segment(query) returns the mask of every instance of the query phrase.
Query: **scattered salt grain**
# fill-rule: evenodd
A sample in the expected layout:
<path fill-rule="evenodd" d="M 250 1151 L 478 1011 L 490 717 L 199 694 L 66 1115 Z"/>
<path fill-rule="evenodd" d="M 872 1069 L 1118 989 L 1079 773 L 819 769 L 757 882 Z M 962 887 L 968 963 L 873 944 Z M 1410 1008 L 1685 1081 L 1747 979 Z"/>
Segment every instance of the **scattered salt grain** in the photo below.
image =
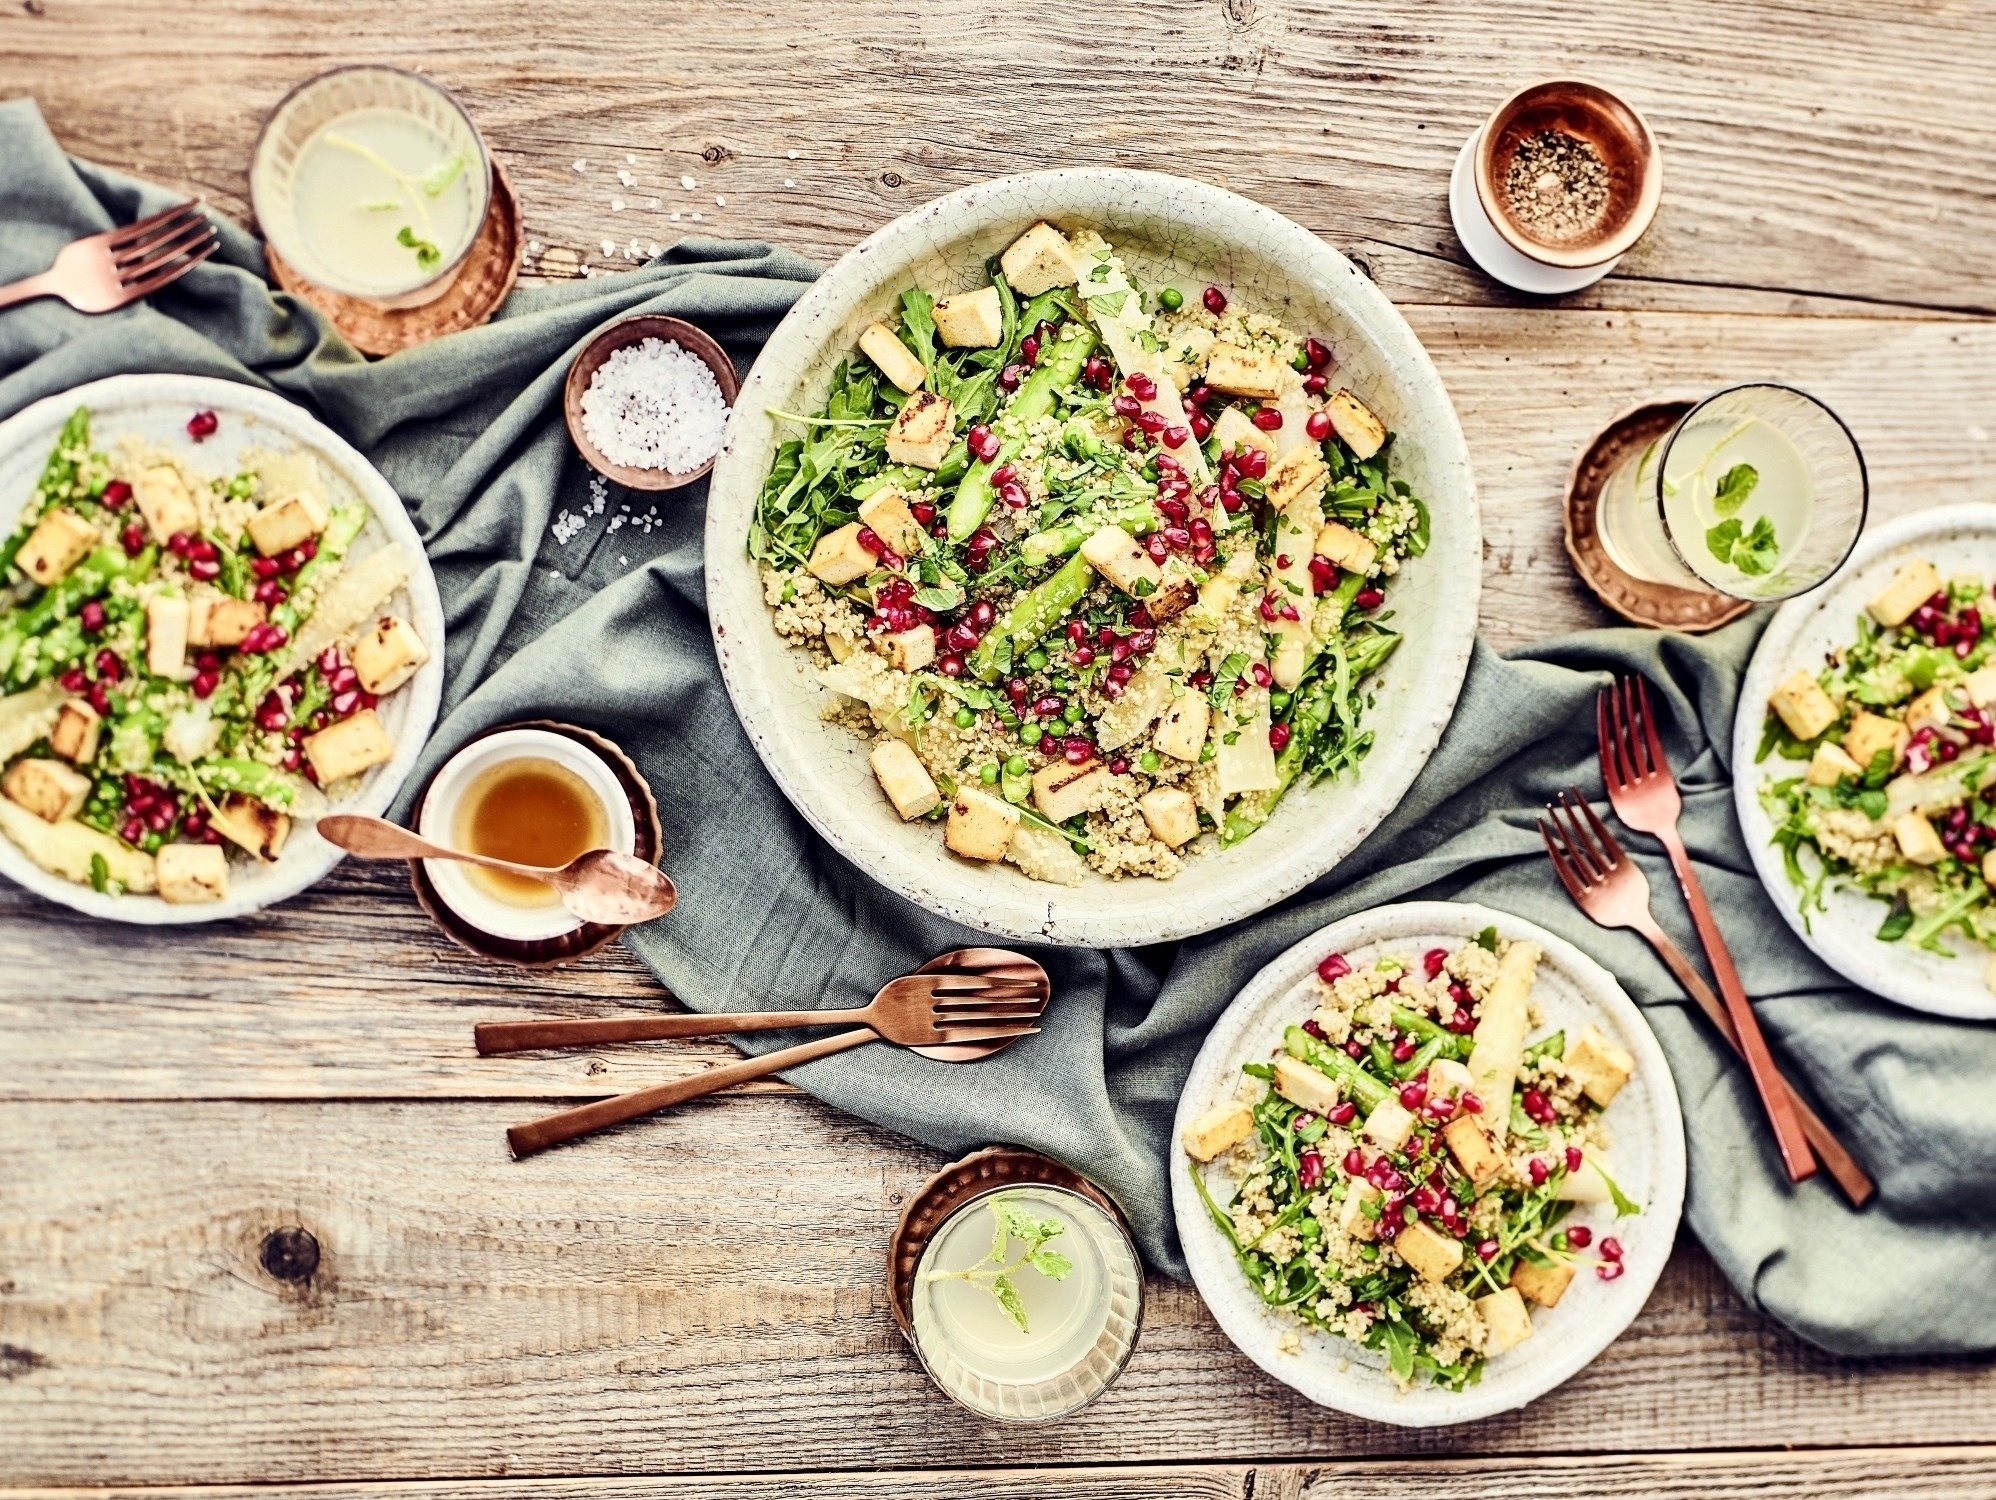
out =
<path fill-rule="evenodd" d="M 697 187 L 697 183 L 695 178 L 689 174 L 683 174 L 680 179 L 680 183 L 683 189 L 691 191 Z"/>
<path fill-rule="evenodd" d="M 787 189 L 796 187 L 793 179 L 785 178 L 782 185 Z"/>
<path fill-rule="evenodd" d="M 669 216 L 671 221 L 679 221 L 681 218 L 681 213 L 676 210 L 671 212 Z"/>
<path fill-rule="evenodd" d="M 637 159 L 634 153 L 627 153 L 625 159 L 628 164 L 636 164 Z"/>
<path fill-rule="evenodd" d="M 606 459 L 623 466 L 683 473 L 699 468 L 719 453 L 728 410 L 715 376 L 704 362 L 678 344 L 651 337 L 615 350 L 595 373 L 582 399 L 584 431 Z"/>
<path fill-rule="evenodd" d="M 612 212 L 622 212 L 625 207 L 625 200 L 620 197 L 613 197 L 610 201 L 610 208 Z"/>
<path fill-rule="evenodd" d="M 663 252 L 659 243 L 655 242 L 651 242 L 648 248 L 648 257 L 654 259 L 658 258 Z"/>
<path fill-rule="evenodd" d="M 716 206 L 725 207 L 727 202 L 725 196 L 717 196 L 715 200 Z"/>
<path fill-rule="evenodd" d="M 573 171 L 579 174 L 587 172 L 587 163 L 586 159 L 577 159 L 573 164 Z"/>
<path fill-rule="evenodd" d="M 626 188 L 634 187 L 636 180 L 635 175 L 627 169 L 619 169 L 617 174 L 620 185 Z"/>
<path fill-rule="evenodd" d="M 702 213 L 698 211 L 694 211 L 690 213 L 690 219 L 697 222 L 703 219 Z"/>
<path fill-rule="evenodd" d="M 615 256 L 617 248 L 613 240 L 606 239 L 601 242 L 601 250 L 603 255 L 608 256 Z"/>
<path fill-rule="evenodd" d="M 799 152 L 795 149 L 789 149 L 786 154 L 788 159 L 794 160 L 799 158 Z"/>

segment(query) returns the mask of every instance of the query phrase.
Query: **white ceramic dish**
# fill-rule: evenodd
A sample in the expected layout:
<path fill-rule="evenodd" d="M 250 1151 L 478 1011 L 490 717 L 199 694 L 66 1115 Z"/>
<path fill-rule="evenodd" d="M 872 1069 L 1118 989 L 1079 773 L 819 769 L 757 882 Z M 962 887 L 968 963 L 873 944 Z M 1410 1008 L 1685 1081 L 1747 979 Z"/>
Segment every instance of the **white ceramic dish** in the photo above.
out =
<path fill-rule="evenodd" d="M 458 751 L 438 772 L 423 802 L 418 833 L 435 843 L 456 847 L 454 825 L 465 791 L 487 770 L 505 761 L 531 757 L 553 761 L 577 774 L 601 802 L 608 830 L 606 846 L 626 854 L 634 852 L 636 831 L 627 793 L 608 764 L 589 747 L 566 736 L 539 729 L 515 729 L 479 738 Z M 535 908 L 516 907 L 492 897 L 472 880 L 469 866 L 457 861 L 425 860 L 423 865 L 440 899 L 462 918 L 492 936 L 515 941 L 543 940 L 563 936 L 584 924 L 561 904 Z"/>
<path fill-rule="evenodd" d="M 1825 893 L 1827 909 L 1804 916 L 1773 839 L 1774 823 L 1758 797 L 1765 781 L 1802 773 L 1803 764 L 1771 759 L 1754 765 L 1772 688 L 1800 667 L 1819 668 L 1828 652 L 1851 643 L 1865 603 L 1883 589 L 1902 560 L 1924 556 L 1942 571 L 1996 575 L 1996 505 L 1967 504 L 1920 511 L 1866 533 L 1839 572 L 1826 585 L 1781 605 L 1759 642 L 1742 686 L 1733 733 L 1734 790 L 1743 836 L 1771 900 L 1800 939 L 1827 964 L 1855 984 L 1916 1010 L 1958 1018 L 1996 1020 L 1996 999 L 1982 979 L 1987 952 L 1957 935 L 1946 939 L 1957 955 L 1949 958 L 1901 943 L 1884 944 L 1874 937 L 1888 910 L 1886 904 L 1853 889 Z"/>
<path fill-rule="evenodd" d="M 0 424 L 0 533 L 11 531 L 37 480 L 60 426 L 79 404 L 91 409 L 93 443 L 103 449 L 127 434 L 183 455 L 202 472 L 228 475 L 246 450 L 286 451 L 302 447 L 316 453 L 335 502 L 367 502 L 375 518 L 348 553 L 355 559 L 388 542 L 401 546 L 412 562 L 411 577 L 389 606 L 412 623 L 432 655 L 411 681 L 381 701 L 378 710 L 395 747 L 394 759 L 372 770 L 329 810 L 379 815 L 385 812 L 412 766 L 435 720 L 442 689 L 445 656 L 443 611 L 420 539 L 398 495 L 365 458 L 306 412 L 273 393 L 225 380 L 184 375 L 144 374 L 109 377 L 37 402 Z M 228 900 L 203 905 L 172 905 L 153 895 L 108 896 L 43 871 L 10 841 L 0 836 L 0 875 L 60 903 L 100 918 L 149 925 L 189 924 L 231 918 L 280 902 L 317 882 L 340 860 L 341 852 L 300 821 L 278 860 L 269 865 L 232 859 Z M 190 415 L 212 409 L 221 421 L 217 432 L 197 445 L 184 430 Z"/>
<path fill-rule="evenodd" d="M 1227 1335 L 1262 1369 L 1322 1405 L 1365 1419 L 1405 1426 L 1439 1426 L 1480 1419 L 1524 1405 L 1574 1376 L 1636 1318 L 1669 1257 L 1681 1212 L 1686 1170 L 1681 1115 L 1668 1064 L 1638 1008 L 1609 973 L 1564 940 L 1526 921 L 1477 905 L 1421 901 L 1379 908 L 1328 926 L 1278 957 L 1254 977 L 1214 1026 L 1193 1065 L 1174 1120 L 1171 1179 L 1175 1221 L 1195 1283 Z M 1383 951 L 1417 955 L 1433 946 L 1457 947 L 1491 924 L 1505 938 L 1534 940 L 1545 950 L 1533 996 L 1545 1019 L 1534 1034 L 1595 1024 L 1635 1055 L 1637 1068 L 1606 1116 L 1612 1142 L 1607 1154 L 1619 1185 L 1643 1210 L 1611 1230 L 1625 1244 L 1625 1275 L 1612 1283 L 1587 1274 L 1577 1277 L 1556 1309 L 1533 1309 L 1534 1336 L 1486 1365 L 1480 1381 L 1459 1393 L 1429 1386 L 1400 1393 L 1379 1354 L 1272 1312 L 1248 1286 L 1230 1247 L 1216 1230 L 1188 1177 L 1193 1164 L 1177 1141 L 1187 1123 L 1213 1105 L 1234 1097 L 1242 1064 L 1279 1051 L 1283 1029 L 1308 1014 L 1316 964 L 1328 953 L 1343 952 L 1357 964 Z M 1225 1202 L 1232 1185 L 1219 1166 L 1206 1168 L 1216 1201 Z M 1291 1328 L 1301 1333 L 1301 1351 L 1283 1354 L 1278 1343 Z M 1580 1221 L 1605 1226 L 1606 1215 L 1593 1209 Z"/>
<path fill-rule="evenodd" d="M 1333 867 L 1394 808 L 1431 752 L 1455 704 L 1472 647 L 1481 569 L 1481 533 L 1469 458 L 1456 416 L 1434 367 L 1405 321 L 1364 274 L 1314 235 L 1254 202 L 1189 179 L 1116 169 L 1073 169 L 999 179 L 940 198 L 862 241 L 802 297 L 767 344 L 738 397 L 710 489 L 706 542 L 707 600 L 724 681 L 748 734 L 773 777 L 810 823 L 862 871 L 914 902 L 966 925 L 1018 939 L 1097 946 L 1152 943 L 1196 934 L 1263 910 Z M 1031 882 L 1011 867 L 971 864 L 947 853 L 932 825 L 903 825 L 879 792 L 861 739 L 819 718 L 825 692 L 811 679 L 807 657 L 786 647 L 773 629 L 745 538 L 779 435 L 767 409 L 814 410 L 866 324 L 891 312 L 903 287 L 917 283 L 938 294 L 976 284 L 984 263 L 1039 217 L 1072 230 L 1092 225 L 1117 245 L 1142 279 L 1194 289 L 1216 282 L 1240 303 L 1330 340 L 1339 375 L 1398 433 L 1393 467 L 1432 507 L 1434 540 L 1426 555 L 1405 565 L 1388 595 L 1394 623 L 1407 637 L 1382 675 L 1368 721 L 1378 745 L 1356 776 L 1290 791 L 1268 825 L 1233 849 L 1204 849 L 1170 882 L 1094 877 L 1076 889 Z"/>

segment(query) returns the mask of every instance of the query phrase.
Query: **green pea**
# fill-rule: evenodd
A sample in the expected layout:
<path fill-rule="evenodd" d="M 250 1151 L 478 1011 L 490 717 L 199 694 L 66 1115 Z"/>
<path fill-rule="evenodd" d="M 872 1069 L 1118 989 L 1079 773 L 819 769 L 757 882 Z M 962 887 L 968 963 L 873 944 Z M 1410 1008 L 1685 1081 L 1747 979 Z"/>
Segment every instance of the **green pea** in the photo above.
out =
<path fill-rule="evenodd" d="M 1292 368 L 1300 372 L 1307 371 L 1309 367 L 1308 357 L 1305 349 L 1299 347 L 1291 359 Z"/>
<path fill-rule="evenodd" d="M 976 715 L 973 710 L 966 706 L 958 709 L 954 716 L 954 722 L 958 728 L 967 729 L 974 727 L 976 720 Z"/>
<path fill-rule="evenodd" d="M 1014 754 L 1005 763 L 1004 770 L 1007 775 L 1014 776 L 1021 776 L 1026 774 L 1029 768 L 1029 763 L 1024 755 Z"/>
<path fill-rule="evenodd" d="M 1292 695 L 1288 691 L 1277 689 L 1270 694 L 1270 704 L 1271 714 L 1278 717 L 1286 713 L 1292 703 Z"/>
<path fill-rule="evenodd" d="M 1146 773 L 1155 773 L 1161 767 L 1161 759 L 1158 753 L 1154 751 L 1146 751 L 1141 756 L 1139 762 L 1140 768 Z"/>
<path fill-rule="evenodd" d="M 987 763 L 979 769 L 980 780 L 986 784 L 994 784 L 998 782 L 1000 774 L 999 766 L 995 763 Z"/>
<path fill-rule="evenodd" d="M 1184 295 L 1176 287 L 1165 287 L 1158 293 L 1158 299 L 1161 306 L 1169 311 L 1176 311 L 1183 307 Z"/>
<path fill-rule="evenodd" d="M 1064 708 L 1062 717 L 1069 724 L 1079 724 L 1085 716 L 1084 706 L 1078 701 L 1070 701 Z"/>
<path fill-rule="evenodd" d="M 1028 669 L 1036 672 L 1045 670 L 1049 663 L 1049 659 L 1045 651 L 1036 647 L 1027 653 L 1025 663 Z"/>
<path fill-rule="evenodd" d="M 1073 852 L 1078 855 L 1085 855 L 1089 853 L 1089 847 L 1085 842 L 1078 840 L 1071 840 L 1070 845 Z"/>
<path fill-rule="evenodd" d="M 1037 723 L 1027 722 L 1019 731 L 1021 740 L 1028 745 L 1038 744 L 1044 732 Z"/>

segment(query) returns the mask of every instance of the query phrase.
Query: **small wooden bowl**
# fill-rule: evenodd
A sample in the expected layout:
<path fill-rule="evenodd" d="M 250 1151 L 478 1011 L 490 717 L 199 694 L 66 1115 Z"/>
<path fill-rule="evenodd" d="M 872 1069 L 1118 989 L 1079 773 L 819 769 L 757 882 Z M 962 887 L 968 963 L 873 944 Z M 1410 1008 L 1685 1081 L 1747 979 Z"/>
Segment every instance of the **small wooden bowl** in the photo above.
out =
<path fill-rule="evenodd" d="M 672 316 L 636 314 L 614 321 L 598 332 L 576 357 L 569 370 L 564 387 L 565 420 L 573 442 L 588 464 L 604 477 L 635 490 L 667 491 L 689 484 L 709 473 L 718 454 L 694 470 L 678 474 L 670 470 L 629 467 L 611 462 L 589 438 L 583 424 L 582 399 L 596 373 L 616 350 L 653 338 L 674 343 L 701 359 L 713 373 L 726 404 L 731 410 L 740 386 L 732 361 L 719 343 L 698 327 Z"/>
<path fill-rule="evenodd" d="M 1474 171 L 1478 199 L 1499 234 L 1520 253 L 1545 265 L 1581 269 L 1613 260 L 1632 248 L 1652 223 L 1662 194 L 1661 151 L 1645 119 L 1632 105 L 1600 85 L 1576 80 L 1543 80 L 1520 89 L 1497 107 L 1484 127 L 1475 152 Z M 1551 241 L 1535 237 L 1513 215 L 1504 183 L 1522 141 L 1545 130 L 1557 130 L 1587 142 L 1600 154 L 1610 177 L 1608 204 L 1598 224 L 1576 238 Z"/>

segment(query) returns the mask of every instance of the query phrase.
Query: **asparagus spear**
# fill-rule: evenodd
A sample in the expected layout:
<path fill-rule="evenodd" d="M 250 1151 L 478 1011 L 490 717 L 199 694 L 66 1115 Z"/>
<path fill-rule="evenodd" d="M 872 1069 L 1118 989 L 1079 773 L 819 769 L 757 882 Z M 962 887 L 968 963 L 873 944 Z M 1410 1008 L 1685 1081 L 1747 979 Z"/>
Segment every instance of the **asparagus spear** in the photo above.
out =
<path fill-rule="evenodd" d="M 1289 1055 L 1307 1063 L 1343 1083 L 1349 1096 L 1368 1113 L 1388 1096 L 1388 1087 L 1362 1068 L 1344 1052 L 1320 1042 L 1299 1026 L 1291 1026 L 1285 1029 L 1284 1049 Z"/>
<path fill-rule="evenodd" d="M 1158 526 L 1159 514 L 1154 505 L 1146 503 L 1093 519 L 1077 519 L 1028 536 L 1020 544 L 1026 560 L 1036 567 L 1055 558 L 1072 554 L 1102 525 L 1115 525 L 1137 536 L 1146 535 Z"/>
<path fill-rule="evenodd" d="M 1042 362 L 1021 385 L 1004 412 L 1026 422 L 1051 412 L 1057 392 L 1075 382 L 1097 341 L 1094 331 L 1082 324 L 1077 335 L 1063 338 L 1041 354 Z M 996 497 L 989 476 L 997 468 L 1014 460 L 1024 443 L 1023 436 L 1006 441 L 992 460 L 975 462 L 968 468 L 948 511 L 948 535 L 952 541 L 961 542 L 983 524 Z"/>
<path fill-rule="evenodd" d="M 1005 615 L 998 620 L 975 648 L 968 663 L 971 671 L 985 682 L 993 682 L 1003 675 L 1001 660 L 1008 661 L 1027 650 L 1050 631 L 1088 592 L 1095 573 L 1086 559 L 1077 555 L 1069 559 L 1059 570 L 1017 598 Z"/>

